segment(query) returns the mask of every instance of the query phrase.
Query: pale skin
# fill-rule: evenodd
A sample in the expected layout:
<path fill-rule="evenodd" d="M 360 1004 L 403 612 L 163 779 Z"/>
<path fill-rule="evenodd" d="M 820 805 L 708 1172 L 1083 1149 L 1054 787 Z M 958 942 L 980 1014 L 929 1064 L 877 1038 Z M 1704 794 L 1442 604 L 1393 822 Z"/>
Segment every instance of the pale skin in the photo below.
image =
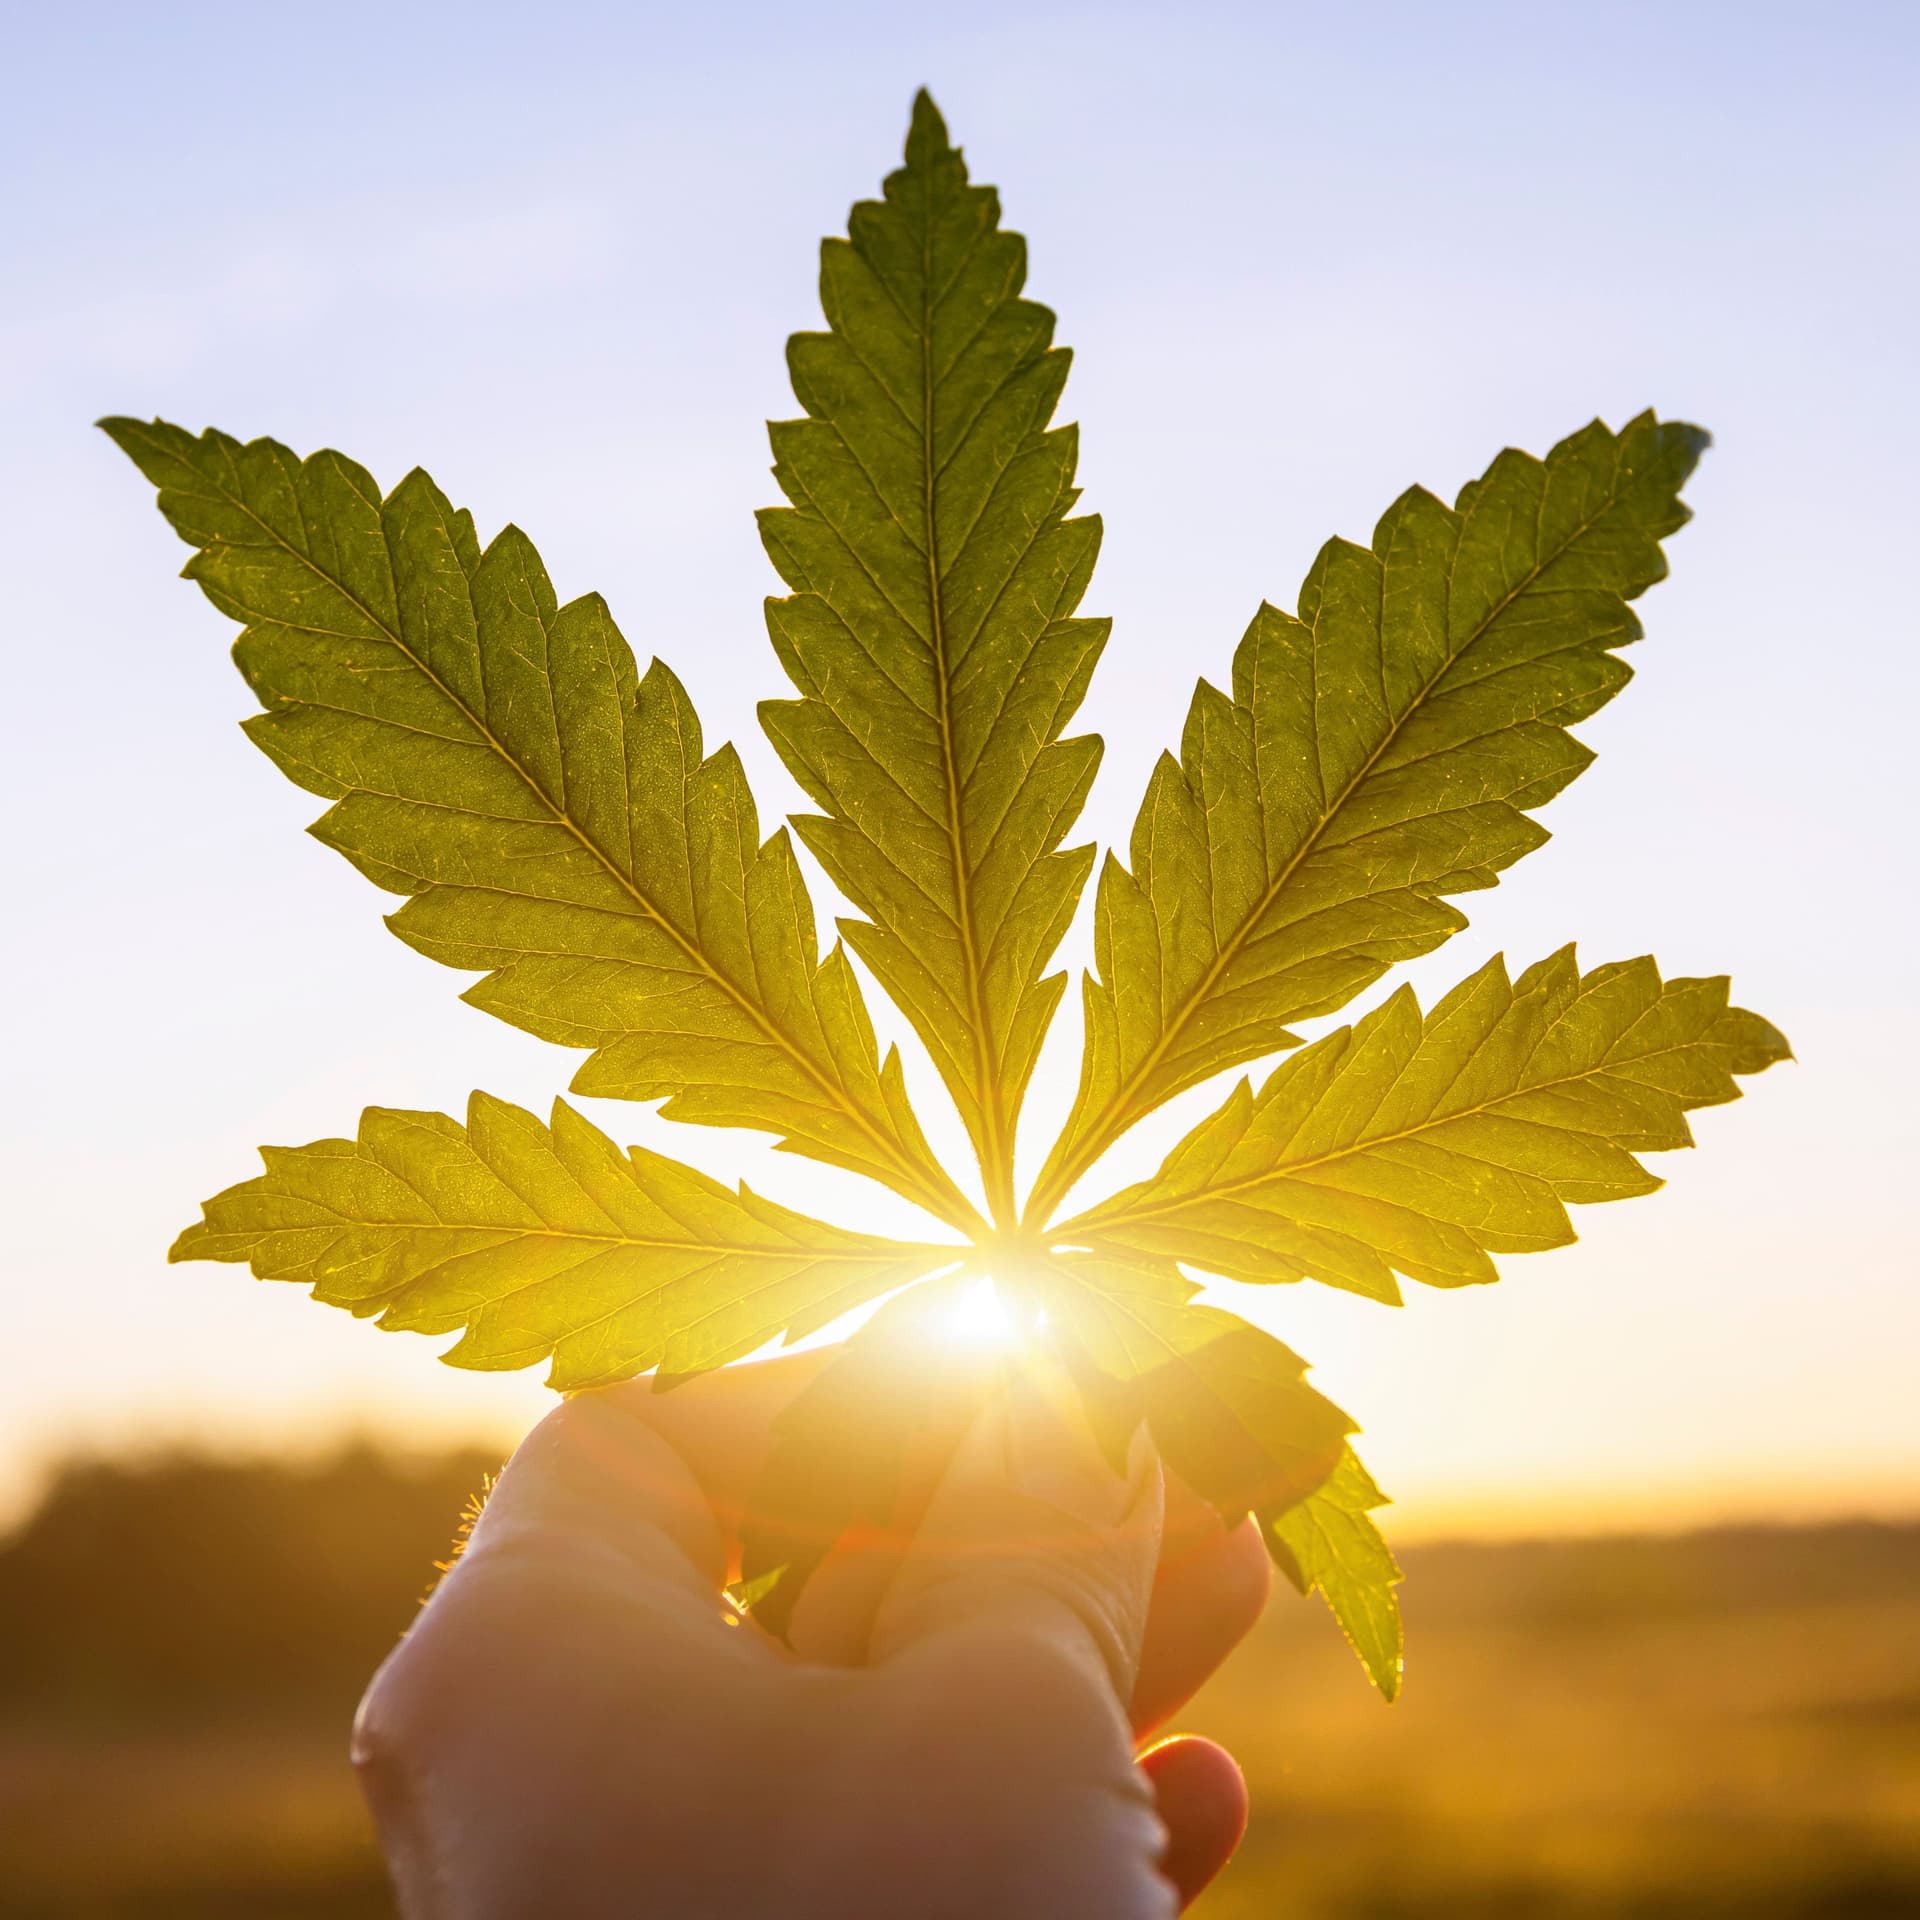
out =
<path fill-rule="evenodd" d="M 975 1424 L 911 1537 L 836 1555 L 802 1596 L 788 1648 L 730 1617 L 721 1588 L 737 1567 L 739 1519 L 777 1412 L 818 1362 L 806 1356 L 702 1378 L 662 1397 L 641 1384 L 573 1398 L 538 1427 L 510 1463 L 466 1552 L 367 1691 L 353 1749 L 407 1920 L 707 1920 L 1172 1920 L 1227 1861 L 1245 1827 L 1246 1790 L 1232 1759 L 1209 1741 L 1154 1737 L 1251 1627 L 1267 1595 L 1267 1559 L 1251 1524 L 1228 1532 L 1137 1440 L 1124 1478 L 1103 1459 L 1058 1381 L 1034 1372 Z"/>

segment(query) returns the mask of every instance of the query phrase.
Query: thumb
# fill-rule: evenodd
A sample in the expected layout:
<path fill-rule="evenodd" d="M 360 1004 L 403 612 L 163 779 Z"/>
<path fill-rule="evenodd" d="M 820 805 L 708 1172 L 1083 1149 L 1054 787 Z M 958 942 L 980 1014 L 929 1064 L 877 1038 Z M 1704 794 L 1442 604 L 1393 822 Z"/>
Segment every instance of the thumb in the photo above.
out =
<path fill-rule="evenodd" d="M 1164 1492 L 1160 1465 L 1143 1428 L 1133 1436 L 1124 1474 L 1114 1470 L 1094 1439 L 1070 1379 L 1056 1367 L 1031 1361 L 1012 1374 L 1005 1389 L 978 1418 L 956 1454 L 876 1615 L 869 1657 L 877 1664 L 948 1635 L 1028 1635 L 1096 1675 L 1123 1703 L 1133 1692 L 1161 1540 Z"/>

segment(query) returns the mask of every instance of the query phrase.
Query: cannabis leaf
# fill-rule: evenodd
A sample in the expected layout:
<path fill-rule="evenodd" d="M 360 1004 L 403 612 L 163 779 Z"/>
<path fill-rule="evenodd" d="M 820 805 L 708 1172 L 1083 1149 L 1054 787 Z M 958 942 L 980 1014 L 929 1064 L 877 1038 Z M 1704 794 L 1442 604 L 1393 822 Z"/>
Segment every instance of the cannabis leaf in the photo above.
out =
<path fill-rule="evenodd" d="M 1368 1513 L 1388 1501 L 1350 1448 L 1345 1451 L 1326 1482 L 1302 1502 L 1262 1518 L 1272 1556 L 1301 1595 L 1320 1591 L 1373 1681 L 1389 1702 L 1397 1696 L 1403 1668 L 1403 1629 L 1395 1588 L 1402 1578 L 1398 1564 Z"/>
<path fill-rule="evenodd" d="M 476 1092 L 464 1128 L 443 1114 L 368 1108 L 356 1137 L 262 1151 L 268 1171 L 207 1201 L 202 1222 L 181 1234 L 170 1258 L 247 1261 L 259 1278 L 308 1284 L 315 1298 L 404 1331 L 465 1333 L 445 1359 L 475 1369 L 516 1369 L 552 1356 L 551 1385 L 571 1389 L 626 1379 L 657 1365 L 669 1378 L 704 1370 L 754 1351 L 784 1331 L 795 1338 L 957 1259 L 958 1248 L 897 1243 L 832 1227 L 635 1146 L 624 1153 L 564 1101 L 555 1101 L 550 1129 L 522 1108 Z"/>
<path fill-rule="evenodd" d="M 1707 441 L 1699 430 L 1642 416 L 1617 435 L 1595 422 L 1540 461 L 1509 450 L 1449 508 L 1422 488 L 1409 489 L 1380 520 L 1370 549 L 1330 540 L 1303 584 L 1297 617 L 1263 604 L 1234 656 L 1231 699 L 1202 680 L 1187 718 L 1180 761 L 1161 757 L 1133 832 L 1131 873 L 1109 855 L 1098 888 L 1095 952 L 1102 973 L 1085 981 L 1086 1045 L 1074 1109 L 1039 1181 L 1032 1205 L 1050 1210 L 1107 1146 L 1145 1113 L 1216 1072 L 1297 1043 L 1289 1024 L 1343 1005 L 1396 961 L 1427 952 L 1467 923 L 1443 896 L 1494 885 L 1498 873 L 1548 837 L 1527 815 L 1555 796 L 1593 757 L 1564 730 L 1607 702 L 1631 676 L 1612 650 L 1642 636 L 1627 602 L 1666 573 L 1659 542 L 1689 518 L 1676 496 Z"/>
<path fill-rule="evenodd" d="M 212 1199 L 173 1257 L 239 1261 L 390 1328 L 462 1336 L 444 1357 L 470 1368 L 550 1362 L 555 1387 L 682 1377 L 875 1308 L 784 1414 L 744 1532 L 739 1602 L 783 1635 L 808 1578 L 848 1536 L 905 1537 L 969 1424 L 1031 1353 L 1064 1367 L 1112 1458 L 1146 1425 L 1163 1460 L 1232 1524 L 1251 1516 L 1294 1585 L 1323 1595 L 1384 1695 L 1400 1685 L 1399 1568 L 1369 1515 L 1386 1500 L 1348 1444 L 1355 1426 L 1279 1339 L 1196 1297 L 1187 1269 L 1253 1282 L 1314 1280 L 1395 1302 L 1401 1275 L 1442 1287 L 1494 1279 L 1493 1258 L 1571 1241 L 1568 1207 L 1652 1190 L 1638 1155 L 1689 1145 L 1688 1110 L 1729 1100 L 1788 1046 L 1717 979 L 1662 979 L 1650 958 L 1580 971 L 1569 947 L 1511 981 L 1496 958 L 1423 1015 L 1409 990 L 1308 1046 L 1294 1032 L 1466 924 L 1450 897 L 1486 885 L 1547 836 L 1532 818 L 1592 757 L 1568 730 L 1624 686 L 1635 598 L 1660 577 L 1704 433 L 1643 414 L 1616 434 L 1596 421 L 1537 460 L 1509 449 L 1450 506 L 1414 488 L 1382 517 L 1369 548 L 1330 541 L 1289 614 L 1263 605 L 1234 655 L 1230 694 L 1199 683 L 1180 747 L 1154 769 L 1125 866 L 1109 855 L 1097 889 L 1081 1080 L 1067 1123 L 1023 1205 L 1014 1182 L 1017 1120 L 1066 975 L 1046 972 L 1092 870 L 1091 848 L 1062 848 L 1098 766 L 1099 740 L 1066 736 L 1109 630 L 1077 613 L 1101 537 L 1097 518 L 1074 518 L 1076 435 L 1051 423 L 1068 368 L 1047 309 L 1023 298 L 1025 251 L 921 94 L 900 169 L 821 255 L 826 332 L 795 335 L 788 358 L 803 417 L 770 428 L 784 505 L 761 515 L 764 544 L 789 593 L 766 607 L 773 648 L 799 696 L 761 705 L 766 734 L 816 809 L 791 824 L 851 905 L 843 936 L 924 1045 L 966 1125 L 987 1203 L 984 1216 L 932 1153 L 841 946 L 820 957 L 812 900 L 785 830 L 766 839 L 733 749 L 707 753 L 687 694 L 659 660 L 643 676 L 597 596 L 561 604 L 530 542 L 511 526 L 483 549 L 470 519 L 418 470 L 387 495 L 345 457 L 117 418 L 101 423 L 155 485 L 207 597 L 243 626 L 234 656 L 263 708 L 246 730 L 292 780 L 332 803 L 312 831 L 405 902 L 388 924 L 430 958 L 483 975 L 464 997 L 538 1036 L 589 1051 L 576 1090 L 662 1104 L 669 1118 L 766 1130 L 787 1150 L 872 1177 L 965 1236 L 966 1245 L 888 1241 L 811 1218 L 639 1147 L 624 1152 L 562 1101 L 550 1123 L 479 1093 L 466 1120 L 369 1108 L 356 1138 L 264 1151 L 267 1172 Z M 1115 1139 L 1178 1092 L 1282 1052 L 1259 1093 L 1244 1078 L 1148 1178 L 1062 1221 L 1060 1205 Z M 1004 1351 L 954 1339 L 953 1309 L 990 1276 L 1017 1334 Z"/>
<path fill-rule="evenodd" d="M 1169 1261 L 1092 1256 L 1067 1250 L 1043 1274 L 1039 1292 L 1097 1419 L 1123 1437 L 1143 1417 L 1163 1458 L 1200 1495 L 1234 1520 L 1252 1511 L 1282 1511 L 1325 1480 L 1355 1423 L 1304 1381 L 1306 1363 L 1277 1339 L 1230 1313 L 1190 1303 L 1198 1289 Z"/>
<path fill-rule="evenodd" d="M 413 896 L 388 925 L 430 958 L 487 974 L 464 998 L 546 1039 L 595 1051 L 573 1082 L 581 1093 L 666 1101 L 672 1118 L 773 1130 L 790 1149 L 874 1176 L 964 1228 L 972 1211 L 933 1157 L 908 1105 L 896 1051 L 882 1065 L 858 985 L 840 950 L 819 962 L 812 908 L 784 831 L 761 844 L 753 800 L 730 746 L 704 758 L 699 723 L 679 681 L 657 660 L 644 679 L 598 595 L 560 605 L 533 544 L 510 526 L 482 552 L 471 521 L 418 469 L 385 498 L 363 468 L 331 451 L 301 460 L 276 443 L 112 418 L 101 425 L 160 490 L 159 507 L 196 552 L 183 571 L 243 627 L 235 661 L 266 711 L 246 724 L 250 738 L 297 784 L 335 803 L 312 830 L 386 890 Z"/>
<path fill-rule="evenodd" d="M 765 547 L 794 596 L 768 603 L 769 634 L 802 699 L 763 703 L 761 720 L 790 771 L 825 814 L 795 817 L 795 829 L 866 920 L 842 920 L 841 929 L 927 1045 L 972 1134 L 997 1224 L 1014 1222 L 1013 1137 L 1023 1093 L 1066 976 L 1038 977 L 1071 920 L 1094 850 L 1057 851 L 1095 776 L 1101 741 L 1058 738 L 1082 699 L 1110 623 L 1073 617 L 1100 544 L 1097 518 L 1072 519 L 1077 433 L 1047 425 L 1068 373 L 1069 354 L 1051 346 L 1054 315 L 1020 296 L 1026 265 L 1024 240 L 1000 229 L 996 193 L 974 185 L 926 95 L 916 101 L 904 168 L 887 180 L 885 202 L 855 206 L 847 240 L 824 243 L 819 291 L 832 332 L 794 336 L 787 357 L 806 419 L 772 427 L 776 477 L 792 506 L 760 515 Z"/>
<path fill-rule="evenodd" d="M 1184 1259 L 1228 1277 L 1255 1282 L 1312 1279 L 1397 1303 L 1396 1272 L 1442 1287 L 1496 1280 L 1490 1253 L 1543 1251 L 1575 1239 L 1565 1206 L 1648 1194 L 1660 1185 L 1634 1155 L 1692 1145 L 1685 1111 L 1738 1098 L 1735 1080 L 1789 1056 L 1784 1038 L 1759 1017 L 1728 1005 L 1725 978 L 1662 981 L 1650 958 L 1603 966 L 1581 975 L 1570 946 L 1510 982 L 1498 956 L 1447 995 L 1425 1019 L 1407 987 L 1370 1015 L 1287 1058 L 1256 1096 L 1245 1080 L 1172 1151 L 1156 1175 L 1056 1229 L 1059 1236 L 1113 1252 Z"/>

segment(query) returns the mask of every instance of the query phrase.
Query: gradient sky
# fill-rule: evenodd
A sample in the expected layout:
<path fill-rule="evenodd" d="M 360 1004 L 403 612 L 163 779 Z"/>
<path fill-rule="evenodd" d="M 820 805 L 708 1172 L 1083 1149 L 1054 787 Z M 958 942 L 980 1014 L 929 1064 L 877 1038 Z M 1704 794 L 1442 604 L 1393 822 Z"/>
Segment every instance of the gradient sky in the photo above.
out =
<path fill-rule="evenodd" d="M 254 1145 L 350 1132 L 363 1103 L 459 1109 L 474 1084 L 542 1108 L 577 1062 L 458 1003 L 460 984 L 384 932 L 386 899 L 299 830 L 318 810 L 244 742 L 229 623 L 172 576 L 185 557 L 140 479 L 88 422 L 120 411 L 346 449 L 389 485 L 419 461 L 491 532 L 512 517 L 539 542 L 562 596 L 602 589 L 643 661 L 657 648 L 687 681 L 712 739 L 739 742 L 769 821 L 798 797 L 754 729 L 752 700 L 781 689 L 758 609 L 773 584 L 750 515 L 773 498 L 762 421 L 790 413 L 781 343 L 815 318 L 814 247 L 896 160 L 912 88 L 925 81 L 1032 247 L 1032 287 L 1078 352 L 1064 413 L 1083 422 L 1083 482 L 1108 536 L 1086 607 L 1117 622 L 1083 720 L 1109 743 L 1088 827 L 1119 836 L 1200 672 L 1218 678 L 1261 596 L 1287 604 L 1322 538 L 1357 537 L 1415 479 L 1449 495 L 1507 442 L 1539 451 L 1586 420 L 1656 407 L 1714 430 L 1628 692 L 1582 731 L 1599 763 L 1543 816 L 1555 843 L 1466 904 L 1474 926 L 1412 972 L 1427 995 L 1503 948 L 1519 966 L 1577 935 L 1589 963 L 1653 950 L 1669 973 L 1733 971 L 1737 996 L 1786 1028 L 1800 1056 L 1697 1124 L 1703 1152 L 1665 1157 L 1660 1196 L 1579 1215 L 1580 1247 L 1508 1263 L 1501 1287 L 1417 1298 L 1400 1314 L 1316 1288 L 1237 1291 L 1357 1415 L 1407 1528 L 1908 1506 L 1920 1501 L 1916 1183 L 1916 510 L 1920 11 L 1905 5 L 1129 6 L 588 6 L 16 7 L 0 158 L 0 508 L 7 531 L 8 859 L 5 1337 L 0 1343 L 0 1503 L 55 1449 L 183 1438 L 320 1445 L 351 1424 L 411 1435 L 515 1431 L 544 1401 L 532 1378 L 471 1377 L 233 1267 L 163 1265 L 201 1196 L 255 1172 Z M 602 1125 L 863 1225 L 901 1220 L 854 1183 L 738 1139 L 594 1102 Z M 1063 1014 L 1027 1131 L 1029 1168 L 1068 1094 L 1077 1021 Z M 1168 1143 L 1162 1126 L 1115 1159 L 1130 1175 Z"/>

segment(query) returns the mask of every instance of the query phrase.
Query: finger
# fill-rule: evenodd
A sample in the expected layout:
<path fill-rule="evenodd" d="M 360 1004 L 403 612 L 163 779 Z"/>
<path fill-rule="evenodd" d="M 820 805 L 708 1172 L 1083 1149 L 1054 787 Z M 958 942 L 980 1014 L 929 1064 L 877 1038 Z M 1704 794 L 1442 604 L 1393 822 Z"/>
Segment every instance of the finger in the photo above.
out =
<path fill-rule="evenodd" d="M 575 1396 L 576 1400 L 604 1400 L 660 1436 L 680 1456 L 702 1490 L 728 1562 L 728 1578 L 737 1574 L 740 1531 L 748 1515 L 765 1461 L 775 1442 L 774 1424 L 781 1412 L 839 1351 L 830 1346 L 722 1368 L 694 1378 L 662 1394 L 646 1379 Z"/>
<path fill-rule="evenodd" d="M 483 1554 L 532 1557 L 584 1547 L 609 1549 L 653 1574 L 712 1596 L 725 1573 L 724 1544 L 699 1481 L 679 1453 L 617 1401 L 598 1394 L 572 1397 L 539 1423 L 509 1461 L 476 1523 L 460 1564 Z"/>
<path fill-rule="evenodd" d="M 1257 1525 L 1250 1517 L 1230 1531 L 1207 1509 L 1207 1528 L 1188 1531 L 1184 1544 L 1169 1538 L 1154 1585 L 1130 1714 L 1136 1737 L 1149 1735 L 1185 1704 L 1259 1621 L 1270 1591 L 1271 1563 Z M 1167 1500 L 1171 1512 L 1177 1498 L 1191 1499 L 1169 1475 Z"/>
<path fill-rule="evenodd" d="M 1213 1509 L 1167 1471 L 1162 1553 L 1153 1586 L 1129 1714 L 1136 1741 L 1151 1735 L 1186 1704 L 1258 1623 L 1270 1592 L 1271 1561 L 1252 1518 L 1229 1531 Z M 807 1584 L 794 1609 L 789 1635 L 792 1648 L 806 1659 L 839 1667 L 865 1662 L 877 1612 L 914 1536 L 897 1528 L 862 1530 L 835 1547 Z"/>
<path fill-rule="evenodd" d="M 1162 1543 L 1130 1714 L 1136 1739 L 1149 1735 L 1185 1704 L 1258 1620 L 1268 1594 L 1270 1563 L 1252 1522 L 1229 1533 L 1211 1505 L 1170 1472 L 1166 1476 Z M 823 1348 L 718 1370 L 660 1394 L 646 1380 L 575 1397 L 610 1401 L 669 1441 L 698 1480 L 720 1532 L 729 1578 L 738 1574 L 739 1530 L 748 1516 L 780 1413 L 838 1351 Z M 836 1546 L 802 1592 L 790 1627 L 791 1645 L 807 1659 L 841 1667 L 866 1660 L 878 1609 L 899 1570 L 921 1514 L 903 1511 L 892 1528 L 866 1531 Z"/>
<path fill-rule="evenodd" d="M 1165 1742 L 1146 1753 L 1139 1763 L 1154 1792 L 1156 1809 L 1169 1837 L 1158 1869 L 1176 1888 L 1184 1911 L 1231 1859 L 1245 1833 L 1250 1807 L 1244 1776 L 1230 1754 L 1214 1742 L 1185 1735 Z"/>
<path fill-rule="evenodd" d="M 871 1714 L 859 1795 L 887 1826 L 905 1824 L 924 1851 L 930 1826 L 941 1857 L 928 1878 L 967 1895 L 938 1911 L 1114 1916 L 1114 1920 L 1164 1920 L 1171 1910 L 1171 1887 L 1155 1867 L 1167 1840 L 1125 1718 L 1158 1553 L 1162 1502 L 1161 1470 L 1144 1434 L 1137 1436 L 1124 1477 L 1104 1459 L 1066 1378 L 1031 1366 L 1019 1369 L 962 1441 L 875 1616 L 868 1667 L 850 1677 Z M 938 1755 L 938 1817 L 931 1821 L 914 1785 L 927 1753 Z M 900 1910 L 871 1898 L 846 1902 L 849 1914 Z"/>
<path fill-rule="evenodd" d="M 1121 1701 L 1131 1697 L 1159 1553 L 1164 1495 L 1159 1464 L 1143 1431 L 1136 1434 L 1126 1478 L 1116 1474 L 1096 1443 L 1071 1385 L 1059 1370 L 1032 1363 L 1018 1370 L 969 1432 L 944 1476 L 875 1617 L 871 1648 L 875 1662 L 952 1631 L 1028 1634 L 1105 1677 Z"/>
<path fill-rule="evenodd" d="M 1165 1477 L 1164 1543 L 1152 1597 L 1132 1715 L 1136 1737 L 1145 1737 L 1185 1703 L 1258 1619 L 1268 1591 L 1268 1560 L 1251 1524 L 1230 1535 L 1212 1506 L 1170 1472 Z M 663 1436 L 685 1459 L 709 1499 L 729 1557 L 729 1577 L 737 1573 L 739 1531 L 751 1508 L 778 1415 L 838 1351 L 827 1347 L 723 1369 L 659 1395 L 644 1380 L 585 1396 L 612 1400 Z M 791 1644 L 807 1658 L 836 1666 L 865 1660 L 878 1607 L 900 1566 L 921 1515 L 903 1510 L 892 1528 L 866 1531 L 837 1545 L 807 1584 L 791 1621 Z"/>
<path fill-rule="evenodd" d="M 787 1641 L 797 1656 L 818 1664 L 855 1667 L 868 1661 L 876 1616 L 903 1564 L 913 1536 L 902 1528 L 863 1529 L 836 1544 L 805 1584 L 792 1608 Z"/>
<path fill-rule="evenodd" d="M 676 1729 L 708 1729 L 725 1761 L 769 1727 L 778 1663 L 748 1636 L 728 1626 L 718 1591 L 723 1549 L 697 1481 L 660 1437 L 604 1400 L 568 1401 L 539 1425 L 509 1462 L 465 1549 L 371 1685 L 356 1717 L 352 1753 L 409 1913 L 528 1913 L 546 1911 L 542 1888 L 626 1885 L 633 1804 L 682 1808 L 689 1818 L 725 1784 L 663 1757 Z M 642 1704 L 656 1744 L 635 1741 L 634 1709 Z"/>

